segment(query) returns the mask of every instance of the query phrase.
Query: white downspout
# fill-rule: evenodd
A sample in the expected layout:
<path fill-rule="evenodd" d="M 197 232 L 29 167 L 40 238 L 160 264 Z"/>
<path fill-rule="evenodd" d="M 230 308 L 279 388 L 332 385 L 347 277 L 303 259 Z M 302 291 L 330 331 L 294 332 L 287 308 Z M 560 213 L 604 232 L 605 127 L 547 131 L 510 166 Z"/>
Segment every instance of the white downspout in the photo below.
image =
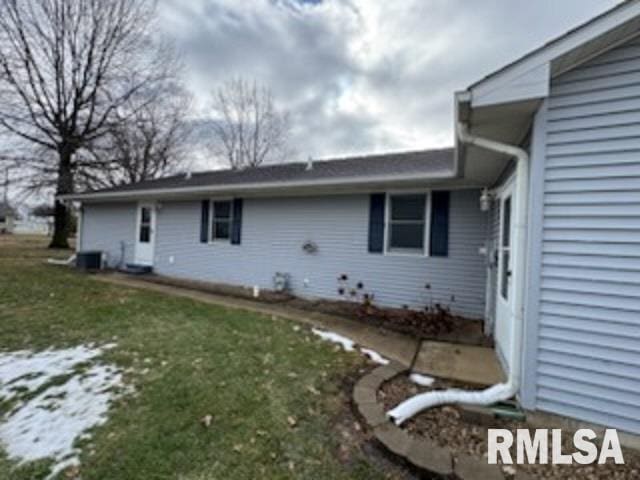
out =
<path fill-rule="evenodd" d="M 506 154 L 516 159 L 514 235 L 513 294 L 514 295 L 512 311 L 513 325 L 511 331 L 511 350 L 509 354 L 509 377 L 507 383 L 501 383 L 480 391 L 467 391 L 456 389 L 429 392 L 415 396 L 403 402 L 386 414 L 398 425 L 424 410 L 438 405 L 454 403 L 463 403 L 483 405 L 489 405 L 509 399 L 519 392 L 521 380 L 521 363 L 522 355 L 525 287 L 526 277 L 525 273 L 526 263 L 529 168 L 529 155 L 525 150 L 515 146 L 476 136 L 469 133 L 466 125 L 459 123 L 457 131 L 460 142 L 502 154 Z"/>

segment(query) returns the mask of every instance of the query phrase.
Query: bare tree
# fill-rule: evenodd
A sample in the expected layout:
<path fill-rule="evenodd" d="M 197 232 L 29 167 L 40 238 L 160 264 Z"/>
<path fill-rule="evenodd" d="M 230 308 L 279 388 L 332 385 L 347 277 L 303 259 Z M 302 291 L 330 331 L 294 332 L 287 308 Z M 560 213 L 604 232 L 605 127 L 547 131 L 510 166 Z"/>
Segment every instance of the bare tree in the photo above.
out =
<path fill-rule="evenodd" d="M 257 166 L 261 164 L 282 160 L 287 153 L 287 143 L 290 127 L 288 113 L 276 110 L 272 93 L 267 87 L 258 85 L 255 81 L 251 83 L 243 79 L 239 78 L 227 82 L 212 93 L 213 126 L 214 140 L 211 146 L 215 155 L 225 160 L 231 168 L 237 169 Z"/>
<path fill-rule="evenodd" d="M 96 188 L 138 182 L 152 179 L 175 172 L 184 165 L 186 149 L 191 133 L 190 123 L 186 120 L 190 109 L 191 97 L 184 89 L 177 85 L 170 85 L 158 92 L 148 92 L 144 95 L 138 94 L 117 114 L 117 121 L 109 128 L 109 133 L 80 152 L 81 156 L 78 160 L 77 185 L 86 188 Z M 149 101 L 148 95 L 153 95 L 153 100 Z"/>
<path fill-rule="evenodd" d="M 57 181 L 57 155 L 51 150 L 10 134 L 5 131 L 0 131 L 0 145 L 0 169 L 11 173 L 5 181 L 11 189 L 15 200 L 20 203 L 34 197 L 50 196 L 51 192 L 55 192 L 55 188 Z"/>
<path fill-rule="evenodd" d="M 171 83 L 163 86 L 162 90 L 153 92 L 141 91 L 132 96 L 126 106 L 119 108 L 107 134 L 77 150 L 73 162 L 74 187 L 81 191 L 143 181 L 174 173 L 188 167 L 187 152 L 193 129 L 192 123 L 188 118 L 192 96 L 178 84 Z M 0 171 L 12 171 L 10 182 L 19 199 L 50 197 L 56 186 L 58 158 L 54 151 L 38 146 L 34 149 L 27 141 L 17 141 L 8 144 L 0 138 Z"/>
<path fill-rule="evenodd" d="M 137 92 L 165 80 L 172 74 L 172 62 L 167 61 L 164 48 L 152 36 L 156 3 L 152 0 L 2 0 L 0 7 L 0 127 L 41 149 L 31 160 L 31 166 L 47 174 L 42 183 L 54 181 L 55 194 L 73 193 L 77 152 L 109 134 L 114 124 L 119 121 L 118 114 Z M 62 202 L 56 201 L 52 247 L 68 247 L 69 211 Z"/>

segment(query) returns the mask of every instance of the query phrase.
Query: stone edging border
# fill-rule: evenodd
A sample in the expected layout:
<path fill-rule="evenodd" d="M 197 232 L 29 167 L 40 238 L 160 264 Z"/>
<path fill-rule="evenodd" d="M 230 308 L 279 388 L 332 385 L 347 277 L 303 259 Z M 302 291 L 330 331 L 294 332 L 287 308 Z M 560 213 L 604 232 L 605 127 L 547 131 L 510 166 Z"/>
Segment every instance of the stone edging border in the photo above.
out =
<path fill-rule="evenodd" d="M 428 438 L 419 438 L 411 436 L 404 430 L 398 427 L 387 417 L 383 406 L 377 400 L 377 392 L 384 383 L 408 371 L 407 367 L 392 361 L 387 365 L 376 368 L 364 376 L 356 383 L 353 393 L 353 399 L 359 412 L 372 430 L 375 437 L 386 449 L 405 460 L 420 470 L 447 478 L 466 480 L 503 480 L 504 476 L 499 466 L 495 465 L 490 465 L 470 455 L 462 455 L 454 456 L 449 449 L 441 447 Z"/>

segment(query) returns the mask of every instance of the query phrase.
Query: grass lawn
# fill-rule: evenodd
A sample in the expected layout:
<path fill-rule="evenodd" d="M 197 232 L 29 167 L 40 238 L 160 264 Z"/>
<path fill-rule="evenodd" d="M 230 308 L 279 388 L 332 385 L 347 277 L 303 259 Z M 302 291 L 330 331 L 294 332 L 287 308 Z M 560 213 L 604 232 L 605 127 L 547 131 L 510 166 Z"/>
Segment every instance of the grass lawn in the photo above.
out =
<path fill-rule="evenodd" d="M 359 356 L 336 352 L 334 346 L 318 340 L 306 329 L 283 320 L 202 304 L 193 301 L 107 285 L 67 268 L 45 265 L 42 259 L 52 255 L 41 238 L 0 236 L 0 347 L 2 351 L 76 346 L 81 344 L 117 342 L 117 347 L 105 353 L 105 359 L 126 371 L 126 382 L 135 387 L 136 394 L 119 399 L 111 408 L 108 423 L 94 429 L 91 440 L 83 440 L 80 473 L 83 479 L 156 479 L 329 478 L 378 478 L 378 473 L 358 451 L 347 462 L 338 460 L 340 436 L 335 427 L 336 418 L 345 412 L 345 391 L 340 384 L 363 364 Z M 19 466 L 0 451 L 0 478 L 22 479 L 45 478 L 50 462 L 44 461 Z M 204 427 L 199 420 L 208 413 L 214 417 L 210 427 Z M 8 409 L 0 404 L 0 415 L 5 416 Z M 57 252 L 57 256 L 66 256 L 69 252 Z"/>

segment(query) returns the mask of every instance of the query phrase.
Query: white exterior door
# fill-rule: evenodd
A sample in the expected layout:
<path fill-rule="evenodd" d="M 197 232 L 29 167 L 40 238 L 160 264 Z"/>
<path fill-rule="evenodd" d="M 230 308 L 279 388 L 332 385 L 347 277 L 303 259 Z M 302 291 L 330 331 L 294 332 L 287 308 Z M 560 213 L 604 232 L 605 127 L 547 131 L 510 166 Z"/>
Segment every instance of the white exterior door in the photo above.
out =
<path fill-rule="evenodd" d="M 495 339 L 499 352 L 507 367 L 510 368 L 511 337 L 513 326 L 513 277 L 512 273 L 513 257 L 512 253 L 513 239 L 513 212 L 514 208 L 513 195 L 513 183 L 509 182 L 497 197 L 500 204 L 500 229 L 498 243 L 498 264 L 496 300 Z"/>
<path fill-rule="evenodd" d="M 155 230 L 156 218 L 155 204 L 151 203 L 138 203 L 136 239 L 135 254 L 135 264 L 152 266 L 154 257 Z"/>

